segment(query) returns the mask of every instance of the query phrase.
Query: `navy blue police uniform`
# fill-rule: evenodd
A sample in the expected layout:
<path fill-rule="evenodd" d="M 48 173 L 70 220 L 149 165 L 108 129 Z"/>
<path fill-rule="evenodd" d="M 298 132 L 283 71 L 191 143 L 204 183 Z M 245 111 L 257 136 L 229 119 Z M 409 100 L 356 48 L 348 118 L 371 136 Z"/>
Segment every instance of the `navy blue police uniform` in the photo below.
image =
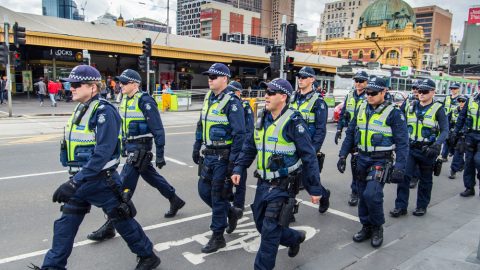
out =
<path fill-rule="evenodd" d="M 387 101 L 375 107 L 365 102 L 360 107 L 348 127 L 345 140 L 342 145 L 339 155 L 340 159 L 337 165 L 342 174 L 345 169 L 345 159 L 352 148 L 358 147 L 359 152 L 358 157 L 357 170 L 351 173 L 358 175 L 358 189 L 360 200 L 358 207 L 358 213 L 360 221 L 363 226 L 361 231 L 354 235 L 353 240 L 359 242 L 371 238 L 371 245 L 378 248 L 383 242 L 383 225 L 385 221 L 383 207 L 383 187 L 387 179 L 385 173 L 393 161 L 392 155 L 395 150 L 395 161 L 391 175 L 390 182 L 398 182 L 403 179 L 408 151 L 408 133 L 404 114 L 394 105 Z M 371 78 L 365 91 L 372 92 L 385 91 L 386 83 L 383 78 Z"/>
<path fill-rule="evenodd" d="M 238 218 L 238 214 L 230 204 L 227 193 L 231 188 L 231 183 L 227 179 L 233 169 L 233 165 L 241 150 L 245 136 L 245 120 L 243 107 L 240 99 L 225 88 L 217 96 L 211 90 L 206 95 L 203 107 L 197 127 L 196 134 L 196 138 L 193 149 L 193 161 L 198 164 L 201 161 L 200 152 L 202 145 L 206 146 L 201 152 L 204 157 L 200 171 L 200 178 L 198 182 L 198 191 L 201 198 L 204 202 L 212 208 L 212 218 L 210 228 L 214 234 L 208 244 L 202 248 L 202 252 L 207 253 L 213 252 L 226 245 L 223 235 L 227 226 L 229 234 L 235 229 Z M 219 63 L 215 63 L 204 74 L 211 76 L 223 76 L 230 77 L 230 71 L 226 65 Z"/>
<path fill-rule="evenodd" d="M 460 130 L 456 137 L 452 139 L 455 129 L 455 125 L 458 119 L 458 117 L 462 109 L 461 109 L 460 105 L 453 108 L 448 116 L 450 125 L 450 136 L 449 140 L 452 141 L 448 144 L 455 147 L 451 147 L 450 151 L 453 152 L 453 156 L 450 168 L 450 172 L 449 179 L 456 179 L 456 173 L 464 170 L 465 162 L 465 126 Z M 463 103 L 465 107 L 468 99 L 465 95 L 460 95 L 456 98 L 459 104 Z"/>
<path fill-rule="evenodd" d="M 62 165 L 69 167 L 73 175 L 69 181 L 61 185 L 54 194 L 53 201 L 63 203 L 61 218 L 55 221 L 52 248 L 47 252 L 41 269 L 66 269 L 67 260 L 71 253 L 75 237 L 79 227 L 86 213 L 90 212 L 91 204 L 101 208 L 112 220 L 115 228 L 127 243 L 131 251 L 139 256 L 140 260 L 136 269 L 153 269 L 160 264 L 160 259 L 154 254 L 151 242 L 145 234 L 142 228 L 134 219 L 135 212 L 133 203 L 122 201 L 120 191 L 120 178 L 116 170 L 119 163 L 120 149 L 120 131 L 121 119 L 115 107 L 105 100 L 95 95 L 87 102 L 77 106 L 67 127 L 61 154 Z M 79 84 L 100 82 L 101 78 L 100 74 L 95 68 L 85 65 L 80 65 L 73 69 L 68 78 L 64 79 L 72 84 Z"/>
<path fill-rule="evenodd" d="M 409 196 L 409 187 L 412 176 L 418 166 L 420 173 L 417 194 L 416 210 L 412 213 L 416 216 L 423 216 L 425 213 L 431 198 L 432 182 L 434 166 L 442 145 L 448 137 L 448 120 L 442 104 L 434 101 L 426 106 L 422 106 L 419 101 L 414 101 L 414 104 L 407 108 L 406 116 L 409 133 L 410 148 L 406 168 L 406 172 L 405 180 L 398 184 L 397 189 L 397 197 L 395 201 L 395 208 L 389 212 L 392 217 L 397 217 L 401 215 L 405 215 L 407 211 Z M 435 91 L 435 82 L 429 79 L 425 79 L 419 83 L 419 91 Z"/>
<path fill-rule="evenodd" d="M 359 94 L 356 89 L 354 89 L 348 93 L 345 99 L 343 107 L 340 113 L 339 121 L 337 125 L 337 133 L 336 137 L 341 137 L 342 130 L 347 127 L 348 127 L 349 123 L 353 118 L 362 102 L 365 102 L 365 91 Z M 352 174 L 352 179 L 350 187 L 351 189 L 351 194 L 348 203 L 351 206 L 355 206 L 358 204 L 357 175 L 353 172 L 356 171 L 356 167 L 357 151 L 355 146 L 351 151 L 350 155 L 351 155 L 350 163 Z M 365 71 L 361 71 L 356 73 L 353 79 L 358 81 L 368 81 L 369 75 Z"/>
<path fill-rule="evenodd" d="M 453 123 L 450 120 L 452 111 L 459 105 L 458 100 L 459 95 L 455 96 L 450 95 L 445 98 L 444 105 L 447 117 L 449 118 L 449 124 L 450 129 L 454 129 L 454 125 L 450 125 Z M 450 147 L 449 142 L 447 139 L 443 145 L 441 154 L 443 161 L 447 161 L 448 159 L 448 155 L 452 156 L 454 153 L 454 146 Z M 449 86 L 449 89 L 459 89 L 460 85 L 456 83 L 454 83 Z"/>
<path fill-rule="evenodd" d="M 291 210 L 286 210 L 286 223 L 280 224 L 282 210 L 292 198 L 286 183 L 290 183 L 290 176 L 294 175 L 301 169 L 305 170 L 305 176 L 301 177 L 304 187 L 311 196 L 321 196 L 321 191 L 318 164 L 306 123 L 299 112 L 286 105 L 279 116 L 275 120 L 270 112 L 264 110 L 261 115 L 255 131 L 256 135 L 249 138 L 245 143 L 242 151 L 235 165 L 234 174 L 239 174 L 251 165 L 256 157 L 263 160 L 257 161 L 256 177 L 258 178 L 256 192 L 253 204 L 251 206 L 256 227 L 261 235 L 261 243 L 255 259 L 254 269 L 259 270 L 274 269 L 279 244 L 289 247 L 288 256 L 293 257 L 298 254 L 300 245 L 305 239 L 305 233 L 288 227 L 288 223 L 291 216 Z M 275 79 L 267 83 L 268 91 L 286 94 L 291 98 L 293 91 L 292 87 L 288 81 L 281 79 Z M 280 160 L 273 161 L 275 155 Z M 272 133 L 272 126 L 277 127 Z M 264 131 L 264 136 L 257 135 Z M 271 158 L 264 158 L 267 154 Z"/>

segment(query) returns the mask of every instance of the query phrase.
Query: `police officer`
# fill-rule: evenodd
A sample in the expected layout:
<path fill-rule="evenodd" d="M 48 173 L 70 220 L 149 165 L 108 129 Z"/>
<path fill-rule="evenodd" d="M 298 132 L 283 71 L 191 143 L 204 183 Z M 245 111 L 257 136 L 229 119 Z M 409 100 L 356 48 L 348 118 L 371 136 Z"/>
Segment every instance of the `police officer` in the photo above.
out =
<path fill-rule="evenodd" d="M 455 147 L 451 147 L 450 151 L 454 152 L 450 168 L 450 172 L 449 179 L 456 179 L 456 172 L 462 171 L 464 169 L 465 161 L 464 157 L 465 155 L 465 128 L 462 128 L 457 135 L 457 140 L 451 140 L 450 145 Z M 450 115 L 449 113 L 450 129 L 451 133 L 454 133 L 455 127 L 455 123 L 457 122 L 459 114 L 463 109 L 468 99 L 465 95 L 459 95 L 456 99 L 459 105 L 451 110 Z"/>
<path fill-rule="evenodd" d="M 449 86 L 450 91 L 450 95 L 445 98 L 444 106 L 446 113 L 448 117 L 453 110 L 459 105 L 458 100 L 457 100 L 460 94 L 460 85 L 456 83 L 454 83 Z M 448 161 L 448 157 L 449 153 L 454 153 L 453 149 L 449 149 L 450 147 L 448 140 L 443 144 L 442 152 L 441 153 L 442 159 L 444 162 Z M 455 147 L 452 144 L 451 148 Z"/>
<path fill-rule="evenodd" d="M 302 180 L 305 188 L 310 195 L 312 203 L 318 203 L 322 192 L 319 182 L 319 171 L 316 156 L 306 124 L 298 111 L 288 107 L 288 103 L 293 93 L 292 87 L 288 81 L 277 78 L 266 84 L 267 88 L 265 96 L 266 103 L 265 108 L 260 114 L 256 125 L 254 138 L 250 138 L 245 144 L 234 169 L 232 180 L 234 184 L 239 185 L 242 171 L 250 166 L 257 156 L 257 169 L 255 174 L 258 179 L 256 193 L 252 208 L 254 220 L 257 228 L 261 235 L 261 241 L 254 265 L 254 269 L 274 269 L 279 244 L 289 247 L 288 253 L 289 257 L 294 257 L 298 254 L 300 245 L 305 239 L 305 233 L 289 228 L 288 225 L 295 202 L 295 195 L 298 191 L 298 179 Z M 297 172 L 303 169 L 305 176 L 299 177 Z"/>
<path fill-rule="evenodd" d="M 390 211 L 391 217 L 398 217 L 407 214 L 407 210 L 409 197 L 409 182 L 417 165 L 420 173 L 418 186 L 416 208 L 413 212 L 414 216 L 423 216 L 426 212 L 431 197 L 433 170 L 436 165 L 436 160 L 440 152 L 441 146 L 447 138 L 448 134 L 448 120 L 444 110 L 442 104 L 433 100 L 435 93 L 435 82 L 430 79 L 425 79 L 420 82 L 418 89 L 419 101 L 415 102 L 413 106 L 408 106 L 406 114 L 407 122 L 409 133 L 410 148 L 407 163 L 405 180 L 398 184 L 397 189 L 397 197 L 395 201 L 395 208 Z"/>
<path fill-rule="evenodd" d="M 234 193 L 233 194 L 233 207 L 238 208 L 234 211 L 239 214 L 237 218 L 242 218 L 245 203 L 246 187 L 247 173 L 246 168 L 241 174 L 241 179 L 239 185 L 237 185 Z M 253 111 L 251 107 L 249 102 L 246 100 L 241 102 L 244 110 L 245 124 L 246 129 L 245 132 L 245 140 L 253 136 L 254 126 L 254 122 Z M 239 98 L 241 98 L 242 88 L 243 90 L 242 84 L 236 81 L 231 81 L 227 87 L 227 88 Z"/>
<path fill-rule="evenodd" d="M 123 184 L 123 188 L 129 191 L 129 196 L 132 196 L 136 188 L 140 174 L 144 180 L 159 191 L 170 203 L 170 210 L 163 216 L 169 218 L 174 217 L 180 208 L 184 206 L 185 202 L 175 194 L 175 190 L 155 169 L 151 163 L 153 156 L 151 152 L 153 139 L 155 141 L 156 149 L 156 157 L 155 164 L 160 169 L 166 164 L 164 157 L 165 133 L 157 106 L 155 100 L 148 94 L 139 90 L 141 79 L 140 75 L 134 70 L 130 69 L 126 69 L 121 75 L 116 77 L 116 81 L 120 83 L 123 97 L 120 107 L 120 114 L 122 118 L 122 134 L 123 152 L 127 158 L 126 163 L 121 172 L 121 177 Z M 115 231 L 111 221 L 107 220 L 105 224 L 97 230 L 87 236 L 88 240 L 101 241 L 115 236 Z"/>
<path fill-rule="evenodd" d="M 376 248 L 383 244 L 383 225 L 385 221 L 383 209 L 383 187 L 386 182 L 396 183 L 403 181 L 408 150 L 408 134 L 404 115 L 395 105 L 385 100 L 386 90 L 386 82 L 383 78 L 375 77 L 369 80 L 366 89 L 367 101 L 361 104 L 348 127 L 345 140 L 342 145 L 339 155 L 340 159 L 337 164 L 338 170 L 343 174 L 346 166 L 346 157 L 356 143 L 359 150 L 357 170 L 351 173 L 358 174 L 358 190 L 360 198 L 358 213 L 363 228 L 352 237 L 355 242 L 361 242 L 371 238 L 371 245 Z M 395 149 L 395 164 L 392 165 L 393 160 L 392 156 Z"/>
<path fill-rule="evenodd" d="M 355 74 L 354 78 L 354 90 L 350 91 L 345 98 L 344 105 L 341 111 L 339 119 L 340 119 L 337 125 L 337 131 L 335 137 L 335 144 L 338 144 L 338 140 L 341 139 L 342 132 L 344 127 L 348 127 L 349 122 L 350 122 L 360 106 L 365 100 L 365 88 L 367 84 L 369 78 L 368 74 L 364 71 L 360 71 Z M 352 172 L 351 193 L 348 202 L 349 206 L 357 206 L 358 202 L 357 180 L 357 176 L 354 172 L 356 171 L 355 167 L 356 167 L 357 152 L 354 146 L 351 153 L 351 168 Z"/>
<path fill-rule="evenodd" d="M 480 160 L 478 157 L 480 150 L 480 121 L 479 117 L 480 113 L 480 95 L 477 94 L 467 100 L 467 104 L 463 108 L 460 113 L 457 120 L 454 132 L 451 137 L 454 141 L 459 137 L 462 130 L 465 130 L 465 146 L 466 150 L 465 157 L 465 167 L 463 177 L 464 185 L 466 189 L 459 194 L 463 197 L 475 196 L 475 192 L 474 188 L 476 184 L 475 178 L 480 171 Z"/>
<path fill-rule="evenodd" d="M 127 243 L 131 251 L 139 256 L 139 261 L 135 269 L 147 270 L 156 268 L 160 263 L 160 259 L 153 253 L 152 244 L 140 226 L 133 218 L 136 212 L 131 201 L 122 199 L 122 192 L 120 188 L 120 177 L 116 171 L 119 161 L 121 143 L 120 134 L 121 119 L 115 107 L 106 100 L 99 98 L 101 83 L 101 74 L 94 68 L 87 65 L 81 65 L 74 68 L 64 81 L 70 82 L 74 101 L 80 102 L 67 124 L 65 135 L 61 148 L 61 160 L 63 165 L 68 167 L 73 175 L 70 180 L 60 185 L 53 195 L 53 202 L 63 203 L 61 209 L 63 213 L 61 218 L 55 221 L 52 248 L 47 252 L 41 269 L 66 269 L 67 260 L 71 253 L 75 236 L 84 217 L 90 210 L 92 204 L 102 209 L 112 221 L 115 228 Z"/>
<path fill-rule="evenodd" d="M 315 91 L 314 84 L 316 80 L 315 76 L 315 72 L 311 67 L 305 66 L 297 74 L 299 91 L 295 93 L 291 106 L 293 108 L 299 111 L 302 115 L 308 126 L 308 133 L 310 134 L 315 151 L 317 154 L 317 158 L 323 167 L 324 154 L 320 152 L 326 135 L 326 124 L 328 116 L 328 108 L 325 102 L 319 92 Z M 324 213 L 328 210 L 329 206 L 330 191 L 322 187 L 322 197 L 320 201 L 319 210 L 320 213 Z M 322 168 L 320 167 L 320 173 Z"/>
<path fill-rule="evenodd" d="M 223 235 L 226 228 L 228 233 L 232 232 L 236 227 L 239 214 L 236 208 L 231 206 L 228 200 L 228 192 L 231 188 L 231 183 L 226 179 L 232 172 L 236 160 L 241 150 L 245 135 L 245 120 L 243 106 L 241 100 L 227 89 L 228 81 L 231 75 L 227 66 L 221 63 L 215 63 L 203 74 L 208 76 L 210 91 L 206 94 L 196 133 L 196 139 L 193 149 L 192 159 L 197 164 L 201 164 L 198 188 L 200 196 L 204 202 L 212 208 L 212 221 L 210 227 L 213 233 L 209 241 L 202 249 L 202 253 L 210 253 L 227 246 Z M 206 147 L 202 151 L 204 159 L 199 155 L 202 144 Z"/>

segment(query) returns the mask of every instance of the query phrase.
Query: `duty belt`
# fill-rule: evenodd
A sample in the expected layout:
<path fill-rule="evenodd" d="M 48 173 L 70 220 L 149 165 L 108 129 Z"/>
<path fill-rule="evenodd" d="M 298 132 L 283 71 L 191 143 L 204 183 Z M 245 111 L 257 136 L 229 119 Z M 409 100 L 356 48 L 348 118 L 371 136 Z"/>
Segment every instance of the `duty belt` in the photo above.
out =
<path fill-rule="evenodd" d="M 149 138 L 145 138 L 131 139 L 127 139 L 127 143 L 143 143 L 143 144 L 152 142 L 152 138 L 151 137 Z"/>
<path fill-rule="evenodd" d="M 362 155 L 367 156 L 373 158 L 391 158 L 393 153 L 392 151 L 382 151 L 366 152 L 361 150 L 358 152 Z"/>
<path fill-rule="evenodd" d="M 202 150 L 202 154 L 206 156 L 209 155 L 219 155 L 217 156 L 229 155 L 230 149 L 220 148 L 221 149 L 211 148 L 206 148 Z"/>

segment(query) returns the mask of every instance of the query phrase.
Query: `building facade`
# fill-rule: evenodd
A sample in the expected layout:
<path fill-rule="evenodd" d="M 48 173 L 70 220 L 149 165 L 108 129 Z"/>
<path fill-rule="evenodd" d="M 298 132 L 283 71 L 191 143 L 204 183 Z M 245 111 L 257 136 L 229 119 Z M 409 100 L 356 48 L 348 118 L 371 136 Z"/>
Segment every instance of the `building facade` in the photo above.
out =
<path fill-rule="evenodd" d="M 355 38 L 355 31 L 357 30 L 360 16 L 363 12 L 374 0 L 342 0 L 340 1 L 331 2 L 325 4 L 324 12 L 320 15 L 320 26 L 317 31 L 317 36 L 320 41 L 325 41 L 334 38 Z"/>
<path fill-rule="evenodd" d="M 171 33 L 171 27 L 166 27 L 168 26 L 164 23 L 163 23 L 149 18 L 141 17 L 143 18 L 138 18 L 130 20 L 125 21 L 125 27 L 126 27 L 145 30 L 164 33 Z"/>
<path fill-rule="evenodd" d="M 465 24 L 462 42 L 461 43 L 456 56 L 456 63 L 462 65 L 476 65 L 480 64 L 480 24 L 470 24 L 466 21 Z"/>
<path fill-rule="evenodd" d="M 280 27 L 282 23 L 282 18 L 285 14 L 287 19 L 287 24 L 293 22 L 295 6 L 295 0 L 262 0 L 261 20 L 262 22 L 261 31 L 261 35 L 264 37 L 279 40 L 281 31 Z"/>
<path fill-rule="evenodd" d="M 79 14 L 76 2 L 72 0 L 42 0 L 42 15 L 46 16 L 50 16 L 68 19 L 79 20 L 84 21 L 84 16 Z"/>
<path fill-rule="evenodd" d="M 420 68 L 425 40 L 423 36 L 423 28 L 415 26 L 415 15 L 412 8 L 408 4 L 401 0 L 378 0 L 365 9 L 359 19 L 359 29 L 357 30 L 355 38 L 333 38 L 323 42 L 315 42 L 312 44 L 314 53 L 341 58 L 365 61 L 366 62 L 378 62 L 393 66 L 408 66 L 416 68 Z"/>

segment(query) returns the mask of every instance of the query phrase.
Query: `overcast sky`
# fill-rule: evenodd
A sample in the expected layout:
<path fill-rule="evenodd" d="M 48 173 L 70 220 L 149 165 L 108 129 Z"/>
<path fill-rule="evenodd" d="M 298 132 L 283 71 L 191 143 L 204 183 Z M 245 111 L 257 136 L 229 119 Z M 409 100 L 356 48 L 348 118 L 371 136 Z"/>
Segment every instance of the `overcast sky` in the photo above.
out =
<path fill-rule="evenodd" d="M 166 23 L 167 13 L 167 0 L 114 0 L 110 1 L 106 0 L 76 0 L 79 7 L 85 5 L 85 17 L 90 21 L 95 19 L 107 11 L 117 16 L 121 12 L 125 19 L 144 17 L 149 17 Z M 445 9 L 449 9 L 453 14 L 452 35 L 455 35 L 458 40 L 463 36 L 463 22 L 467 19 L 468 9 L 476 0 L 404 0 L 413 7 L 432 5 L 437 5 Z M 307 30 L 310 35 L 316 35 L 316 29 L 318 28 L 320 15 L 324 9 L 325 3 L 330 2 L 335 2 L 332 0 L 296 0 L 295 14 L 296 22 L 301 30 Z M 0 0 L 0 5 L 16 11 L 37 14 L 41 14 L 41 0 Z M 176 0 L 170 0 L 170 24 L 173 28 L 172 32 L 175 33 L 176 9 Z"/>

